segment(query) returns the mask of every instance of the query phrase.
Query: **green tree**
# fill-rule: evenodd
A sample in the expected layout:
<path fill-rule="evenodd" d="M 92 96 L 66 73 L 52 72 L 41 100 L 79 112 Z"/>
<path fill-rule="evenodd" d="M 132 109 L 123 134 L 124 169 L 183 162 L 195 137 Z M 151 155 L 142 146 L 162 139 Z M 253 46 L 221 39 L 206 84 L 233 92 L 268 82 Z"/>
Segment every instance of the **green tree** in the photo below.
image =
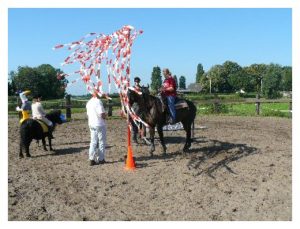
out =
<path fill-rule="evenodd" d="M 205 74 L 203 67 L 203 65 L 202 64 L 198 64 L 197 67 L 196 79 L 196 83 L 200 83 L 201 79 L 202 77 L 203 79 L 204 72 Z"/>
<path fill-rule="evenodd" d="M 213 93 L 219 92 L 223 92 L 226 87 L 227 82 L 226 79 L 224 69 L 222 65 L 213 65 L 206 74 L 206 77 L 203 77 L 201 83 L 204 90 L 205 91 L 210 91 Z M 211 85 L 211 89 L 210 87 Z"/>
<path fill-rule="evenodd" d="M 222 92 L 234 92 L 244 87 L 245 81 L 243 80 L 243 76 L 242 67 L 238 64 L 235 62 L 229 61 L 227 61 L 223 63 L 223 76 L 225 81 L 223 86 L 222 88 Z"/>
<path fill-rule="evenodd" d="M 280 93 L 282 78 L 282 69 L 280 65 L 276 64 L 271 64 L 267 67 L 265 75 L 263 77 L 263 93 L 266 98 L 273 99 L 278 98 L 282 95 Z"/>
<path fill-rule="evenodd" d="M 14 78 L 15 74 L 14 70 L 13 72 L 12 70 L 9 74 L 8 83 L 8 95 L 11 96 L 15 95 L 16 91 L 16 87 L 15 83 L 12 79 Z"/>
<path fill-rule="evenodd" d="M 179 81 L 179 88 L 182 89 L 186 89 L 186 78 L 184 76 L 180 76 Z"/>
<path fill-rule="evenodd" d="M 292 67 L 288 66 L 286 66 L 282 68 L 282 75 L 283 73 L 282 80 L 282 90 L 287 91 L 292 91 Z"/>
<path fill-rule="evenodd" d="M 173 77 L 175 81 L 176 85 L 176 88 L 178 88 L 178 80 L 176 75 L 173 76 Z"/>
<path fill-rule="evenodd" d="M 208 77 L 208 72 L 206 72 L 200 80 L 200 85 L 202 89 L 202 92 L 207 93 L 211 92 L 210 91 L 210 79 Z"/>
<path fill-rule="evenodd" d="M 263 77 L 265 74 L 267 69 L 267 65 L 263 64 L 253 64 L 248 67 L 245 67 L 245 71 L 248 75 L 250 79 L 249 79 L 252 89 L 258 93 L 262 92 L 262 86 Z"/>
<path fill-rule="evenodd" d="M 161 71 L 160 67 L 157 66 L 153 68 L 151 79 L 151 84 L 150 86 L 152 91 L 154 91 L 154 93 L 157 93 L 160 88 L 161 88 L 162 84 L 162 80 Z"/>
<path fill-rule="evenodd" d="M 62 98 L 65 94 L 65 89 L 64 85 L 68 82 L 64 78 L 60 80 L 57 79 L 57 74 L 62 72 L 61 70 L 53 68 L 52 65 L 44 64 L 37 67 L 33 68 L 27 66 L 19 67 L 17 72 L 13 75 L 11 79 L 15 86 L 17 90 L 31 90 L 33 94 L 41 94 L 45 99 L 54 98 Z"/>

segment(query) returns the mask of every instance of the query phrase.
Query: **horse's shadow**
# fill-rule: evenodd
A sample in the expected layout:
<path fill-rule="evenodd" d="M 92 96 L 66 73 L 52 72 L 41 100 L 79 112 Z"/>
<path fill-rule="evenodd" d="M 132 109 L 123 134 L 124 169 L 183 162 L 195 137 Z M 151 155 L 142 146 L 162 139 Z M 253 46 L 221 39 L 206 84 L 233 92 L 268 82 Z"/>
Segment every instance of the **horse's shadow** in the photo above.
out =
<path fill-rule="evenodd" d="M 228 142 L 224 142 L 217 140 L 209 140 L 210 144 L 209 146 L 205 146 L 200 148 L 194 148 L 189 151 L 190 159 L 187 165 L 188 169 L 196 171 L 195 176 L 198 176 L 202 174 L 205 174 L 213 178 L 214 178 L 213 173 L 220 169 L 224 168 L 231 173 L 236 174 L 233 170 L 229 165 L 231 162 L 238 161 L 243 158 L 252 155 L 260 153 L 259 149 L 255 147 L 248 146 L 245 144 L 237 144 Z"/>
<path fill-rule="evenodd" d="M 88 148 L 88 146 L 84 146 L 86 147 L 74 147 L 59 149 L 55 149 L 52 151 L 45 151 L 47 152 L 51 152 L 49 153 L 40 155 L 32 156 L 32 158 L 35 158 L 49 156 L 59 156 L 73 154 L 80 153 L 84 150 L 87 150 Z"/>
<path fill-rule="evenodd" d="M 81 144 L 88 144 L 91 142 L 89 141 L 75 141 L 73 142 L 67 142 L 59 144 L 61 145 L 66 145 Z"/>
<path fill-rule="evenodd" d="M 182 157 L 189 158 L 187 165 L 188 169 L 194 171 L 193 176 L 197 176 L 205 174 L 212 178 L 216 178 L 212 174 L 220 169 L 224 168 L 231 173 L 236 174 L 228 165 L 232 162 L 237 161 L 245 157 L 259 153 L 261 153 L 259 149 L 254 147 L 248 146 L 245 144 L 239 144 L 227 142 L 223 142 L 218 140 L 213 140 L 202 138 L 194 138 L 193 143 L 207 143 L 210 145 L 197 148 L 191 148 L 188 152 L 184 152 L 180 150 L 175 152 L 169 153 L 165 155 L 161 154 L 152 156 L 142 156 L 136 158 L 137 162 L 141 161 L 156 160 L 173 160 L 177 157 Z M 177 143 L 180 141 L 181 137 L 168 137 L 168 143 Z M 144 163 L 143 163 L 141 167 L 145 167 L 149 165 Z"/>

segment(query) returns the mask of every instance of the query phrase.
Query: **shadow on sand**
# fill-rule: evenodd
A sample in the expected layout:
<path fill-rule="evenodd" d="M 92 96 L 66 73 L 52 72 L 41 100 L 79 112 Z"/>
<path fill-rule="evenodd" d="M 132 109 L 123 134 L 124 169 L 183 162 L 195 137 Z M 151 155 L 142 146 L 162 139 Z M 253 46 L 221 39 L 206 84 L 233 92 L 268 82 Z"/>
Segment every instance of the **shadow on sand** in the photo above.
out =
<path fill-rule="evenodd" d="M 187 165 L 190 170 L 197 170 L 196 176 L 203 174 L 206 174 L 214 179 L 213 173 L 219 169 L 224 168 L 231 173 L 236 174 L 229 166 L 230 163 L 241 159 L 248 156 L 260 153 L 260 150 L 257 148 L 248 146 L 245 144 L 237 144 L 228 142 L 224 142 L 216 140 L 209 140 L 209 146 L 202 147 L 197 149 L 191 149 L 189 153 L 191 157 Z M 209 165 L 207 167 L 203 168 L 205 163 Z M 208 162 L 209 159 L 212 162 Z"/>
<path fill-rule="evenodd" d="M 205 143 L 206 146 L 195 148 L 190 149 L 188 152 L 184 152 L 181 150 L 164 155 L 160 153 L 151 157 L 152 156 L 145 156 L 137 157 L 136 161 L 141 165 L 138 167 L 149 167 L 148 163 L 139 163 L 140 162 L 144 162 L 150 160 L 175 160 L 176 157 L 180 157 L 189 158 L 189 162 L 187 164 L 188 169 L 196 171 L 194 176 L 198 176 L 204 174 L 214 178 L 213 173 L 219 169 L 224 168 L 231 173 L 236 174 L 228 165 L 232 162 L 237 161 L 245 157 L 259 153 L 260 153 L 260 150 L 254 147 L 247 146 L 246 144 L 237 144 L 229 142 L 224 142 L 217 140 L 208 139 L 202 138 L 194 138 L 193 142 L 198 144 Z M 172 143 L 184 142 L 185 138 L 181 137 L 167 137 L 165 142 Z M 160 149 L 160 145 L 156 145 L 156 153 Z"/>

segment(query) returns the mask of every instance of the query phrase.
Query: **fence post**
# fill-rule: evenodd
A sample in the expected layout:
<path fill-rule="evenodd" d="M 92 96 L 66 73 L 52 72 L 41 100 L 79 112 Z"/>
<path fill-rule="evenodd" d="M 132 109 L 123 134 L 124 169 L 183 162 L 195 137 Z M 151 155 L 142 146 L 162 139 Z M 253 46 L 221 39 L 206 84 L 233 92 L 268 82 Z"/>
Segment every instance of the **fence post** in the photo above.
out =
<path fill-rule="evenodd" d="M 256 96 L 256 114 L 259 115 L 260 113 L 260 96 L 258 93 Z"/>
<path fill-rule="evenodd" d="M 215 92 L 214 97 L 214 113 L 220 113 L 220 101 L 217 94 Z"/>
<path fill-rule="evenodd" d="M 71 119 L 71 98 L 70 94 L 67 94 L 66 97 L 66 117 L 67 121 L 70 121 Z"/>

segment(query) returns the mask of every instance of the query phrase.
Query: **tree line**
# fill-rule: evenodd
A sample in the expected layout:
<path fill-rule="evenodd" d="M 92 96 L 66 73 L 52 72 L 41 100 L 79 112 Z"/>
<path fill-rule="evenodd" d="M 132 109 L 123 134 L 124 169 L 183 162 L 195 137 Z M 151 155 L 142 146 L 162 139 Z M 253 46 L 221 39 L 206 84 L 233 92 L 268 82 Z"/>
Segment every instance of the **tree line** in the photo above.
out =
<path fill-rule="evenodd" d="M 227 61 L 220 65 L 213 65 L 206 73 L 204 70 L 202 64 L 198 64 L 197 67 L 195 83 L 200 84 L 203 93 L 233 93 L 238 91 L 253 92 L 258 93 L 267 98 L 277 98 L 281 96 L 281 91 L 292 91 L 292 67 L 288 66 L 282 66 L 278 64 L 253 64 L 242 68 L 238 63 L 231 61 Z M 151 87 L 152 91 L 156 91 L 160 88 L 162 84 L 160 67 L 156 66 L 153 69 L 151 80 Z M 186 83 L 185 76 L 181 76 L 179 79 L 179 83 L 178 87 L 182 89 L 186 89 Z M 174 75 L 175 80 L 177 81 L 176 75 Z"/>
<path fill-rule="evenodd" d="M 201 63 L 197 64 L 195 83 L 200 85 L 202 93 L 233 93 L 242 90 L 246 92 L 253 92 L 258 93 L 267 98 L 279 98 L 281 91 L 292 91 L 292 67 L 288 66 L 282 66 L 278 64 L 253 64 L 242 68 L 238 63 L 231 61 L 227 61 L 220 65 L 213 65 L 206 73 Z M 8 95 L 14 95 L 19 91 L 26 90 L 30 90 L 35 94 L 40 94 L 46 99 L 55 99 L 62 98 L 66 95 L 65 86 L 68 82 L 64 77 L 56 77 L 63 73 L 60 69 L 56 69 L 48 64 L 43 64 L 37 67 L 19 66 L 17 70 L 9 72 L 8 89 Z M 158 92 L 162 85 L 162 72 L 160 66 L 154 66 L 151 76 L 151 89 L 154 93 Z M 176 74 L 173 74 L 178 89 L 186 89 L 186 76 L 180 76 L 178 81 Z"/>
<path fill-rule="evenodd" d="M 196 82 L 202 86 L 202 90 L 207 93 L 209 92 L 214 93 L 232 93 L 241 90 L 241 89 L 247 92 L 256 92 L 268 98 L 276 98 L 280 97 L 280 91 L 292 91 L 292 67 L 288 66 L 282 66 L 278 64 L 253 64 L 242 68 L 237 62 L 227 61 L 220 65 L 213 65 L 206 73 L 203 69 L 202 63 L 197 65 Z"/>
<path fill-rule="evenodd" d="M 65 86 L 68 81 L 63 77 L 61 78 L 57 75 L 63 73 L 60 69 L 56 69 L 48 64 L 43 64 L 37 67 L 19 66 L 17 71 L 12 71 L 9 73 L 8 84 L 8 96 L 16 95 L 20 91 L 31 90 L 32 94 L 40 94 L 43 98 L 48 99 L 54 99 L 63 98 L 66 94 L 65 90 Z"/>

